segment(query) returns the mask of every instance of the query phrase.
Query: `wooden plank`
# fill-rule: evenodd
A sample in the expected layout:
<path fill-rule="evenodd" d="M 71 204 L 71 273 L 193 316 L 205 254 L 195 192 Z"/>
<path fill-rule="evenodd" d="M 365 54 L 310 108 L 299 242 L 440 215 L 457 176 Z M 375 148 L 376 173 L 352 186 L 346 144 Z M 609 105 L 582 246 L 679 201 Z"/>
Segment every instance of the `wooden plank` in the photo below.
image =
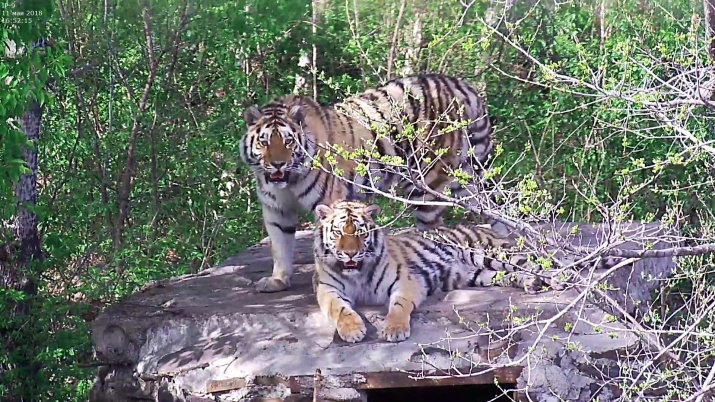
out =
<path fill-rule="evenodd" d="M 245 387 L 247 382 L 244 378 L 228 378 L 230 379 L 218 380 L 210 380 L 207 385 L 207 393 L 211 393 L 227 391 L 233 390 L 240 389 Z"/>
<path fill-rule="evenodd" d="M 281 401 L 284 402 L 313 402 L 313 398 L 310 396 L 303 395 L 297 394 L 293 394 L 295 395 L 290 395 Z"/>
<path fill-rule="evenodd" d="M 277 376 L 258 376 L 253 379 L 252 384 L 262 386 L 274 386 L 282 384 L 287 386 L 294 394 L 300 391 L 300 385 L 295 377 L 284 378 Z M 207 392 L 210 393 L 220 392 L 244 388 L 247 386 L 247 380 L 244 378 L 228 378 L 230 379 L 218 380 L 209 380 L 207 387 Z"/>
<path fill-rule="evenodd" d="M 367 390 L 372 389 L 381 389 L 415 387 L 451 386 L 460 385 L 477 385 L 494 384 L 495 379 L 502 384 L 515 384 L 517 379 L 521 373 L 523 367 L 511 367 L 494 370 L 478 376 L 460 377 L 452 377 L 436 379 L 423 378 L 419 379 L 412 379 L 408 377 L 411 375 L 418 377 L 419 373 L 410 374 L 402 372 L 390 372 L 360 373 L 365 377 L 366 381 L 362 383 L 353 383 L 354 388 Z"/>
<path fill-rule="evenodd" d="M 213 402 L 216 400 L 199 396 L 195 396 L 189 395 L 186 400 L 188 402 Z"/>
<path fill-rule="evenodd" d="M 335 378 L 346 387 L 363 390 L 416 387 L 450 386 L 459 385 L 476 385 L 493 384 L 495 380 L 502 384 L 514 384 L 521 373 L 523 367 L 509 367 L 494 370 L 490 372 L 476 376 L 462 377 L 452 377 L 437 379 L 422 378 L 418 379 L 411 379 L 409 375 L 420 376 L 419 372 L 409 373 L 395 371 L 381 372 L 357 373 L 349 375 L 324 376 Z M 288 386 L 292 393 L 298 394 L 301 390 L 300 381 L 312 383 L 313 376 L 297 376 L 286 378 L 275 376 L 262 376 L 254 378 L 253 385 L 273 386 L 281 384 Z M 212 393 L 240 389 L 247 386 L 246 378 L 231 378 L 223 380 L 212 380 L 208 382 L 207 392 Z M 436 375 L 433 373 L 426 373 L 425 375 Z"/>

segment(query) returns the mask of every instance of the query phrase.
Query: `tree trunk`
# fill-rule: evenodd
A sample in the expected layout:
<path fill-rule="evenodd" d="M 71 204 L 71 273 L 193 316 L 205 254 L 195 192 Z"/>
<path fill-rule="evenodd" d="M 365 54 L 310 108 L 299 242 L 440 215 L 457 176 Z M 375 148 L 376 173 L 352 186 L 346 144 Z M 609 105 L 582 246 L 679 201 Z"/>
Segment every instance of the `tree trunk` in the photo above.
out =
<path fill-rule="evenodd" d="M 311 4 L 312 6 L 312 16 L 311 20 L 313 41 L 312 48 L 312 75 L 313 97 L 317 102 L 318 97 L 317 84 L 317 78 L 318 74 L 317 67 L 317 48 L 316 44 L 317 36 L 317 28 L 320 23 L 320 19 L 327 5 L 327 0 L 312 0 Z"/>
<path fill-rule="evenodd" d="M 10 299 L 4 299 L 2 304 L 10 303 L 2 307 L 8 312 L 5 316 L 9 323 L 0 328 L 0 339 L 3 339 L 5 351 L 13 351 L 14 356 L 8 362 L 0 362 L 0 379 L 4 371 L 27 370 L 23 381 L 13 381 L 7 384 L 10 397 L 4 400 L 11 401 L 22 401 L 34 392 L 35 378 L 41 367 L 35 347 L 31 342 L 36 327 L 27 324 L 37 290 L 33 262 L 42 260 L 38 226 L 38 219 L 33 210 L 37 200 L 37 172 L 38 150 L 36 143 L 39 139 L 43 108 L 33 98 L 28 109 L 20 120 L 22 130 L 28 140 L 32 142 L 22 151 L 22 158 L 30 172 L 21 174 L 17 182 L 12 185 L 17 204 L 17 209 L 13 225 L 13 240 L 0 251 L 0 287 L 21 292 L 23 298 L 15 302 Z"/>
<path fill-rule="evenodd" d="M 38 217 L 32 210 L 37 200 L 37 166 L 38 156 L 36 143 L 39 139 L 43 108 L 33 99 L 29 108 L 20 120 L 22 129 L 28 141 L 33 142 L 23 150 L 22 157 L 30 172 L 21 174 L 17 183 L 12 186 L 18 207 L 14 221 L 13 230 L 13 241 L 8 250 L 6 261 L 0 260 L 0 286 L 21 291 L 28 295 L 34 294 L 36 289 L 32 274 L 29 270 L 30 264 L 33 260 L 40 260 L 42 256 L 38 231 Z M 26 303 L 21 303 L 15 308 L 17 314 L 25 313 Z"/>
<path fill-rule="evenodd" d="M 399 32 L 401 27 L 402 20 L 405 10 L 406 4 L 406 0 L 401 0 L 397 18 L 394 29 L 387 61 L 387 80 L 390 80 L 392 77 L 392 71 L 397 49 L 399 36 Z"/>
<path fill-rule="evenodd" d="M 411 22 L 412 28 L 410 33 L 409 29 L 405 34 L 405 38 L 404 41 L 406 46 L 405 63 L 401 71 L 401 76 L 409 76 L 420 70 L 419 64 L 421 53 L 425 45 L 422 32 L 423 25 L 423 21 L 428 3 L 424 3 L 422 1 L 414 3 L 414 16 Z"/>
<path fill-rule="evenodd" d="M 606 5 L 605 0 L 600 0 L 599 4 L 596 7 L 596 13 L 597 29 L 599 37 L 599 49 L 602 53 L 606 37 L 607 36 L 605 23 Z"/>
<path fill-rule="evenodd" d="M 715 0 L 704 0 L 704 10 L 706 34 L 706 40 L 708 52 L 709 57 L 711 61 L 715 61 Z"/>
<path fill-rule="evenodd" d="M 362 87 L 365 88 L 366 87 L 365 66 L 365 57 L 364 52 L 361 45 L 360 34 L 360 30 L 358 5 L 357 0 L 352 0 L 352 5 L 354 17 L 354 30 L 353 34 L 355 38 L 359 51 L 359 61 L 361 76 Z M 346 7 L 346 14 L 349 15 L 349 11 Z"/>
<path fill-rule="evenodd" d="M 157 68 L 163 52 L 159 55 L 159 59 L 155 56 L 154 47 L 154 42 L 150 26 L 149 6 L 145 6 L 142 11 L 144 34 L 146 40 L 148 57 L 148 75 L 141 98 L 139 101 L 136 114 L 133 118 L 132 129 L 131 129 L 127 146 L 127 154 L 125 166 L 119 182 L 118 192 L 119 210 L 117 219 L 115 225 L 115 231 L 113 243 L 114 251 L 118 250 L 122 242 L 123 227 L 127 219 L 130 205 L 130 198 L 132 190 L 132 182 L 134 177 L 136 145 L 141 126 L 140 120 L 147 107 L 150 93 L 153 87 L 155 81 Z M 127 80 L 123 77 L 128 93 L 132 93 L 128 86 Z M 176 34 L 182 29 L 180 24 Z"/>

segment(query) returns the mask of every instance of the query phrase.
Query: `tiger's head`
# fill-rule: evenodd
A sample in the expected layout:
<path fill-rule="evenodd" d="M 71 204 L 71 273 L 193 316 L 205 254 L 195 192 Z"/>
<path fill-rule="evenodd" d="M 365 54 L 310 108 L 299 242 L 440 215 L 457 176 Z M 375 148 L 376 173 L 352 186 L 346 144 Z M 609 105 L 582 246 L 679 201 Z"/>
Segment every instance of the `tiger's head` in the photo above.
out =
<path fill-rule="evenodd" d="M 315 210 L 318 221 L 316 231 L 314 247 L 317 257 L 326 262 L 329 267 L 336 268 L 343 274 L 349 275 L 359 273 L 364 265 L 372 263 L 379 258 L 384 247 L 384 241 L 382 232 L 375 223 L 374 218 L 381 211 L 378 205 L 367 205 L 360 202 L 350 201 L 338 201 L 329 206 L 320 203 Z"/>
<path fill-rule="evenodd" d="M 247 132 L 241 139 L 239 148 L 242 160 L 258 175 L 263 175 L 266 183 L 282 188 L 294 183 L 307 172 L 308 168 L 304 164 L 309 150 L 313 148 L 311 142 L 306 140 L 308 130 L 305 121 L 305 115 L 303 107 L 299 104 L 290 106 L 280 102 L 271 102 L 259 108 L 254 106 L 248 107 L 244 112 L 244 117 L 247 127 Z"/>

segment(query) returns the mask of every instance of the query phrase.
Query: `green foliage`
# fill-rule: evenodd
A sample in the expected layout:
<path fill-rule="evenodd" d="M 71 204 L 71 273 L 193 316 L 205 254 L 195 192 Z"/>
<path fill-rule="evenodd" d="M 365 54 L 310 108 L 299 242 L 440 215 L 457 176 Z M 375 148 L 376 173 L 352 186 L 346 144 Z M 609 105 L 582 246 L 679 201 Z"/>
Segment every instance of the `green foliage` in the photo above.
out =
<path fill-rule="evenodd" d="M 294 91 L 296 76 L 305 77 L 310 94 L 315 71 L 319 102 L 328 103 L 384 81 L 399 3 L 377 0 L 359 1 L 356 15 L 352 2 L 328 2 L 313 36 L 311 1 L 191 1 L 183 21 L 183 1 L 152 2 L 148 17 L 157 62 L 156 77 L 147 94 L 145 109 L 140 104 L 151 70 L 142 14 L 136 3 L 119 2 L 105 11 L 103 2 L 83 3 L 82 9 L 66 8 L 66 21 L 48 0 L 24 3 L 45 14 L 34 24 L 2 25 L 0 36 L 26 48 L 39 37 L 53 37 L 55 45 L 43 52 L 27 53 L 0 62 L 0 121 L 15 120 L 0 128 L 0 224 L 13 216 L 12 185 L 23 171 L 21 151 L 26 142 L 17 122 L 31 95 L 47 105 L 39 151 L 38 206 L 45 260 L 37 302 L 18 341 L 25 350 L 0 350 L 0 365 L 11 363 L 18 353 L 35 353 L 42 366 L 34 379 L 22 367 L 0 377 L 0 399 L 17 391 L 41 400 L 61 401 L 84 400 L 96 370 L 81 365 L 92 362 L 89 326 L 98 309 L 137 290 L 148 281 L 194 272 L 236 253 L 265 236 L 252 176 L 238 158 L 238 140 L 245 130 L 242 109 Z M 494 3 L 481 0 L 467 10 L 458 2 L 430 2 L 408 6 L 399 31 L 393 77 L 409 71 L 436 71 L 462 76 L 484 88 L 495 127 L 498 155 L 488 177 L 505 180 L 523 193 L 516 210 L 540 217 L 596 221 L 601 218 L 592 200 L 623 199 L 618 188 L 653 183 L 627 196 L 623 219 L 657 219 L 670 216 L 676 206 L 693 216 L 702 205 L 681 185 L 713 174 L 703 157 L 682 153 L 675 143 L 632 134 L 658 125 L 650 119 L 632 117 L 629 102 L 614 97 L 605 102 L 589 102 L 595 91 L 584 86 L 555 84 L 553 71 L 587 82 L 597 72 L 604 90 L 650 84 L 654 78 L 642 66 L 663 77 L 704 57 L 690 27 L 692 5 L 684 0 L 670 2 L 670 10 L 655 7 L 642 11 L 637 2 L 619 1 L 607 10 L 608 36 L 601 41 L 592 3 L 579 1 L 535 6 L 519 1 L 500 24 L 489 20 L 502 11 Z M 136 135 L 128 220 L 118 223 L 120 186 L 133 129 Z M 382 207 L 379 224 L 412 225 L 413 217 L 402 205 L 376 197 Z M 687 127 L 701 139 L 712 135 L 706 119 L 690 119 Z M 549 69 L 541 68 L 501 39 L 491 27 L 525 49 Z M 0 298 L 6 306 L 23 295 L 0 290 Z M 448 210 L 447 223 L 464 220 L 460 211 Z M 594 183 L 594 191 L 580 197 L 582 183 Z M 318 49 L 316 70 L 311 69 L 313 44 Z M 123 228 L 122 242 L 114 242 L 118 224 Z M 0 330 L 11 325 L 0 312 Z M 641 94 L 638 103 L 659 100 Z M 44 84 L 54 77 L 52 96 Z M 66 72 L 90 66 L 75 76 Z"/>
<path fill-rule="evenodd" d="M 52 1 L 31 0 L 22 2 L 4 2 L 0 38 L 3 44 L 4 55 L 0 67 L 0 122 L 0 187 L 0 247 L 4 249 L 12 242 L 12 234 L 5 222 L 11 222 L 17 208 L 13 191 L 13 183 L 17 182 L 22 174 L 30 173 L 23 159 L 23 149 L 36 146 L 28 142 L 21 128 L 20 120 L 33 99 L 45 108 L 54 106 L 53 97 L 44 89 L 50 77 L 62 77 L 67 61 L 62 52 L 44 47 L 42 39 L 52 36 L 57 27 L 52 24 L 53 12 Z M 51 305 L 43 309 L 40 299 L 16 290 L 2 288 L 0 292 L 0 337 L 3 341 L 0 351 L 0 398 L 31 396 L 36 396 L 39 387 L 51 387 L 65 391 L 66 385 L 62 383 L 68 372 L 65 368 L 58 371 L 59 356 L 48 356 L 42 353 L 60 346 L 72 348 L 77 334 L 72 330 L 63 338 L 54 338 L 55 331 L 43 330 L 52 327 L 51 322 L 62 315 L 55 314 L 56 307 Z M 13 309 L 20 302 L 31 311 L 30 315 L 12 315 Z M 16 19 L 8 16 L 9 11 L 25 15 Z M 12 264 L 11 260 L 0 260 L 0 264 Z M 37 371 L 37 365 L 28 362 L 40 363 L 44 366 Z M 29 276 L 34 276 L 35 272 L 28 272 Z"/>
<path fill-rule="evenodd" d="M 673 144 L 656 136 L 649 137 L 639 133 L 654 129 L 658 124 L 647 118 L 632 118 L 634 110 L 628 101 L 612 98 L 605 102 L 587 102 L 594 91 L 584 87 L 572 92 L 561 84 L 555 85 L 551 74 L 524 60 L 524 55 L 510 48 L 498 65 L 500 71 L 513 71 L 518 67 L 535 81 L 546 85 L 541 89 L 508 79 L 499 73 L 489 73 L 487 88 L 499 88 L 490 92 L 490 111 L 501 123 L 499 129 L 510 134 L 499 139 L 505 141 L 506 157 L 500 164 L 508 167 L 521 156 L 520 146 L 532 147 L 513 173 L 532 174 L 536 165 L 537 182 L 550 193 L 566 191 L 561 219 L 596 221 L 601 219 L 593 205 L 575 191 L 579 183 L 596 183 L 593 195 L 603 202 L 618 198 L 619 188 L 628 180 L 628 185 L 635 187 L 650 180 L 658 173 L 655 182 L 677 187 L 693 179 L 704 167 L 700 161 L 686 167 L 683 163 L 670 163 L 666 172 L 644 168 L 644 161 L 657 163 L 673 154 Z M 643 86 L 661 76 L 667 77 L 678 67 L 683 68 L 707 57 L 702 52 L 702 44 L 689 35 L 690 2 L 679 2 L 669 11 L 654 7 L 644 14 L 634 2 L 619 2 L 608 9 L 609 33 L 603 42 L 596 31 L 594 6 L 587 3 L 569 2 L 552 11 L 539 8 L 540 17 L 525 19 L 512 33 L 519 45 L 554 71 L 587 82 L 598 72 L 604 90 L 612 91 Z M 643 219 L 650 213 L 664 215 L 670 206 L 683 201 L 686 211 L 693 212 L 701 206 L 684 191 L 675 197 L 670 193 L 656 191 L 657 186 L 650 186 L 631 197 L 632 207 L 630 219 Z M 689 126 L 695 133 L 706 133 L 708 124 L 704 121 L 690 121 Z M 624 13 L 638 14 L 640 18 L 616 18 Z M 673 24 L 683 17 L 683 25 Z M 632 161 L 641 161 L 639 166 Z"/>
<path fill-rule="evenodd" d="M 41 13 L 45 18 L 38 18 L 38 24 L 21 23 L 13 24 L 3 22 L 0 26 L 0 36 L 6 56 L 0 64 L 0 121 L 4 122 L 0 126 L 0 162 L 0 220 L 7 220 L 14 214 L 14 207 L 12 185 L 26 169 L 22 158 L 22 150 L 27 144 L 19 122 L 31 96 L 43 105 L 48 95 L 41 89 L 47 81 L 49 74 L 58 72 L 57 67 L 61 64 L 58 57 L 50 52 L 44 56 L 39 52 L 28 51 L 37 40 L 47 34 L 49 30 L 45 21 L 52 16 L 51 1 L 36 0 L 24 2 L 12 10 L 19 12 L 31 10 Z"/>

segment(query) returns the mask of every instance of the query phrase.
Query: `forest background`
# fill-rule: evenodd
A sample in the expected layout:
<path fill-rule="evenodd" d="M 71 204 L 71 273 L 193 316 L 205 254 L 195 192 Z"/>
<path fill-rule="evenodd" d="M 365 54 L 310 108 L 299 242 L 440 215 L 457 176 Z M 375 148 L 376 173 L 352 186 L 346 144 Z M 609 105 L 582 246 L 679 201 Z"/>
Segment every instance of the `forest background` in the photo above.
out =
<path fill-rule="evenodd" d="M 518 192 L 513 209 L 531 217 L 576 221 L 662 221 L 679 226 L 682 236 L 694 243 L 713 238 L 715 135 L 712 113 L 714 2 L 685 0 L 509 1 L 468 0 L 312 0 L 202 1 L 12 0 L 5 4 L 0 32 L 5 46 L 0 71 L 0 151 L 0 398 L 6 400 L 85 401 L 95 373 L 88 325 L 103 308 L 154 280 L 199 271 L 243 250 L 265 236 L 252 177 L 240 161 L 237 144 L 245 129 L 242 109 L 293 92 L 304 92 L 328 104 L 391 78 L 427 71 L 463 76 L 485 93 L 498 147 L 492 177 Z M 694 309 L 671 307 L 709 305 L 707 290 L 712 284 L 712 257 L 695 256 L 686 260 L 666 288 L 648 324 L 665 328 L 690 328 Z M 698 368 L 713 359 L 713 309 L 697 322 L 710 346 L 698 358 Z M 382 200 L 384 223 L 413 224 L 400 203 Z M 449 219 L 460 219 L 461 211 L 453 210 Z"/>

